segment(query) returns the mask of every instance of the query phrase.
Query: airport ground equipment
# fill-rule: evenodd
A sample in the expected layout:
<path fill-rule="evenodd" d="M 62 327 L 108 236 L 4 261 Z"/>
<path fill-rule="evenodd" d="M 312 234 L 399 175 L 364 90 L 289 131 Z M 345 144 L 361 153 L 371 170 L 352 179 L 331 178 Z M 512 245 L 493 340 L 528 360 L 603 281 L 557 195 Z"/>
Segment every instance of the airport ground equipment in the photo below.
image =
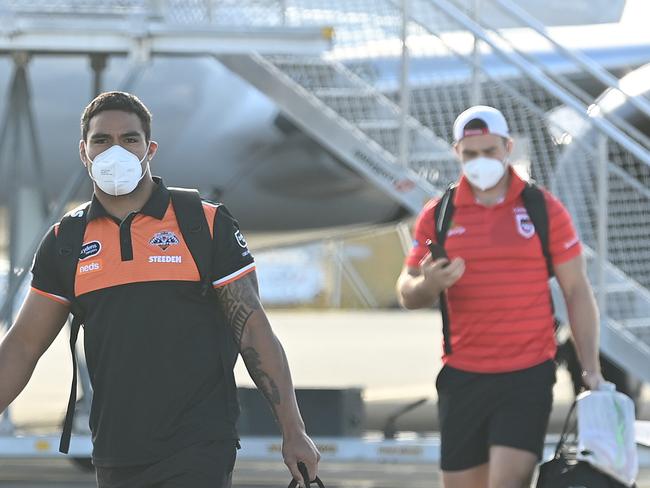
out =
<path fill-rule="evenodd" d="M 308 432 L 315 437 L 361 438 L 364 432 L 365 421 L 364 406 L 361 388 L 338 389 L 334 388 L 296 388 L 296 397 L 301 414 Z M 255 388 L 237 388 L 241 411 L 238 423 L 238 433 L 244 437 L 252 437 L 277 436 L 281 434 L 279 427 L 263 395 Z"/>

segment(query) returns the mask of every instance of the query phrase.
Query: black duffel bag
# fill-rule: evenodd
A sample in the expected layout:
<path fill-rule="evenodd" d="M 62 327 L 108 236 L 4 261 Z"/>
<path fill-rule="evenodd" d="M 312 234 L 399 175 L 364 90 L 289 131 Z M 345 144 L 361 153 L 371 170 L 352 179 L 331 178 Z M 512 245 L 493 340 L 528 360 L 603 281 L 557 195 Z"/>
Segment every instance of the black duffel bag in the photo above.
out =
<path fill-rule="evenodd" d="M 300 462 L 298 464 L 298 468 L 302 476 L 305 481 L 309 481 L 309 477 L 308 472 L 304 463 Z M 325 488 L 325 487 L 321 480 L 317 477 L 306 484 L 306 488 L 310 488 L 311 484 L 312 483 L 316 484 L 319 488 Z M 298 482 L 293 478 L 287 488 L 298 488 Z"/>
<path fill-rule="evenodd" d="M 568 429 L 576 406 L 575 401 L 567 416 L 560 439 L 557 445 L 553 459 L 544 463 L 540 467 L 536 488 L 628 488 L 627 486 L 595 468 L 590 463 L 576 459 L 577 443 L 574 436 L 574 441 L 570 443 L 568 439 L 570 431 L 576 432 L 576 427 Z"/>

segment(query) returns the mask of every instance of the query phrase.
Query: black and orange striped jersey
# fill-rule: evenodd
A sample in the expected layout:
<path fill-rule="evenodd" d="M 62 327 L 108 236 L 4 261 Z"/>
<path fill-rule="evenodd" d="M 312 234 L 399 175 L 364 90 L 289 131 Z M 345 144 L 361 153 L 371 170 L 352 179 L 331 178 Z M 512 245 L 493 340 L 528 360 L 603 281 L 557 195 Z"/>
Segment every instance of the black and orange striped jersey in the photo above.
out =
<path fill-rule="evenodd" d="M 110 215 L 95 197 L 90 204 L 82 248 L 76 269 L 74 297 L 66 296 L 63 277 L 57 275 L 56 224 L 45 236 L 34 260 L 32 287 L 34 291 L 67 305 L 73 297 L 84 312 L 84 349 L 94 391 L 90 421 L 94 447 L 93 462 L 98 466 L 122 466 L 144 464 L 162 459 L 177 450 L 201 441 L 236 438 L 236 412 L 228 398 L 234 393 L 226 377 L 220 357 L 219 327 L 225 327 L 225 318 L 214 296 L 202 294 L 199 271 L 180 230 L 168 190 L 160 179 L 156 179 L 157 187 L 141 211 L 131 213 L 122 221 Z M 255 270 L 254 261 L 236 221 L 224 206 L 203 201 L 203 207 L 213 241 L 212 283 L 216 289 Z"/>
<path fill-rule="evenodd" d="M 548 271 L 540 240 L 524 205 L 521 194 L 527 184 L 511 169 L 511 183 L 504 200 L 489 208 L 478 203 L 467 180 L 462 176 L 454 196 L 455 209 L 444 247 L 450 259 L 459 257 L 465 260 L 465 273 L 447 292 L 452 352 L 443 356 L 443 362 L 461 370 L 483 373 L 498 373 L 524 369 L 554 358 L 556 349 L 551 299 L 548 287 Z M 582 248 L 569 214 L 562 204 L 549 191 L 543 190 L 549 221 L 549 250 L 554 267 L 580 255 Z M 406 260 L 406 266 L 417 267 L 428 252 L 426 240 L 436 241 L 434 212 L 440 200 L 432 200 L 422 209 L 415 226 L 413 246 Z"/>

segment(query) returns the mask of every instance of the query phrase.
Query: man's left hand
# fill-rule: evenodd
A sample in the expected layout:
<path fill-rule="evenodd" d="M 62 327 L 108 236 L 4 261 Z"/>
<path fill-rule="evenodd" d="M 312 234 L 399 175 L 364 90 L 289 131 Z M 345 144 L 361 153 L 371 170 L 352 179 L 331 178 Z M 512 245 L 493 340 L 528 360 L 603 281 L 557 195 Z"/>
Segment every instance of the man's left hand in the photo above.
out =
<path fill-rule="evenodd" d="M 582 380 L 587 389 L 592 390 L 598 390 L 600 384 L 604 383 L 605 381 L 600 371 L 591 372 L 589 371 L 584 371 L 582 374 Z"/>
<path fill-rule="evenodd" d="M 298 462 L 304 463 L 310 476 L 310 481 L 314 480 L 318 473 L 318 463 L 320 459 L 320 454 L 317 448 L 311 439 L 303 432 L 296 435 L 290 436 L 284 436 L 282 450 L 284 461 L 295 480 L 299 482 L 301 487 L 305 486 L 302 477 L 298 468 Z"/>

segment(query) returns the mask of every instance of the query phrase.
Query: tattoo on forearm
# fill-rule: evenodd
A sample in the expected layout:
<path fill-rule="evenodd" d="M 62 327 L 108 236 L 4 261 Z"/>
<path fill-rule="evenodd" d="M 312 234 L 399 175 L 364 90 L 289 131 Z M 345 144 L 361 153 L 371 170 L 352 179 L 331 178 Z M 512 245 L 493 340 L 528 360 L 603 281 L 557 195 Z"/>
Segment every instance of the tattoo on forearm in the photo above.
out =
<path fill-rule="evenodd" d="M 236 343 L 241 346 L 241 342 L 244 329 L 249 319 L 254 312 L 262 307 L 259 300 L 257 279 L 254 272 L 253 272 L 217 290 L 218 297 L 228 322 L 232 328 Z"/>
<path fill-rule="evenodd" d="M 279 388 L 275 382 L 261 367 L 261 360 L 258 352 L 252 347 L 246 347 L 241 353 L 243 359 L 251 377 L 259 389 L 271 404 L 275 411 L 275 406 L 281 404 L 281 397 Z"/>

